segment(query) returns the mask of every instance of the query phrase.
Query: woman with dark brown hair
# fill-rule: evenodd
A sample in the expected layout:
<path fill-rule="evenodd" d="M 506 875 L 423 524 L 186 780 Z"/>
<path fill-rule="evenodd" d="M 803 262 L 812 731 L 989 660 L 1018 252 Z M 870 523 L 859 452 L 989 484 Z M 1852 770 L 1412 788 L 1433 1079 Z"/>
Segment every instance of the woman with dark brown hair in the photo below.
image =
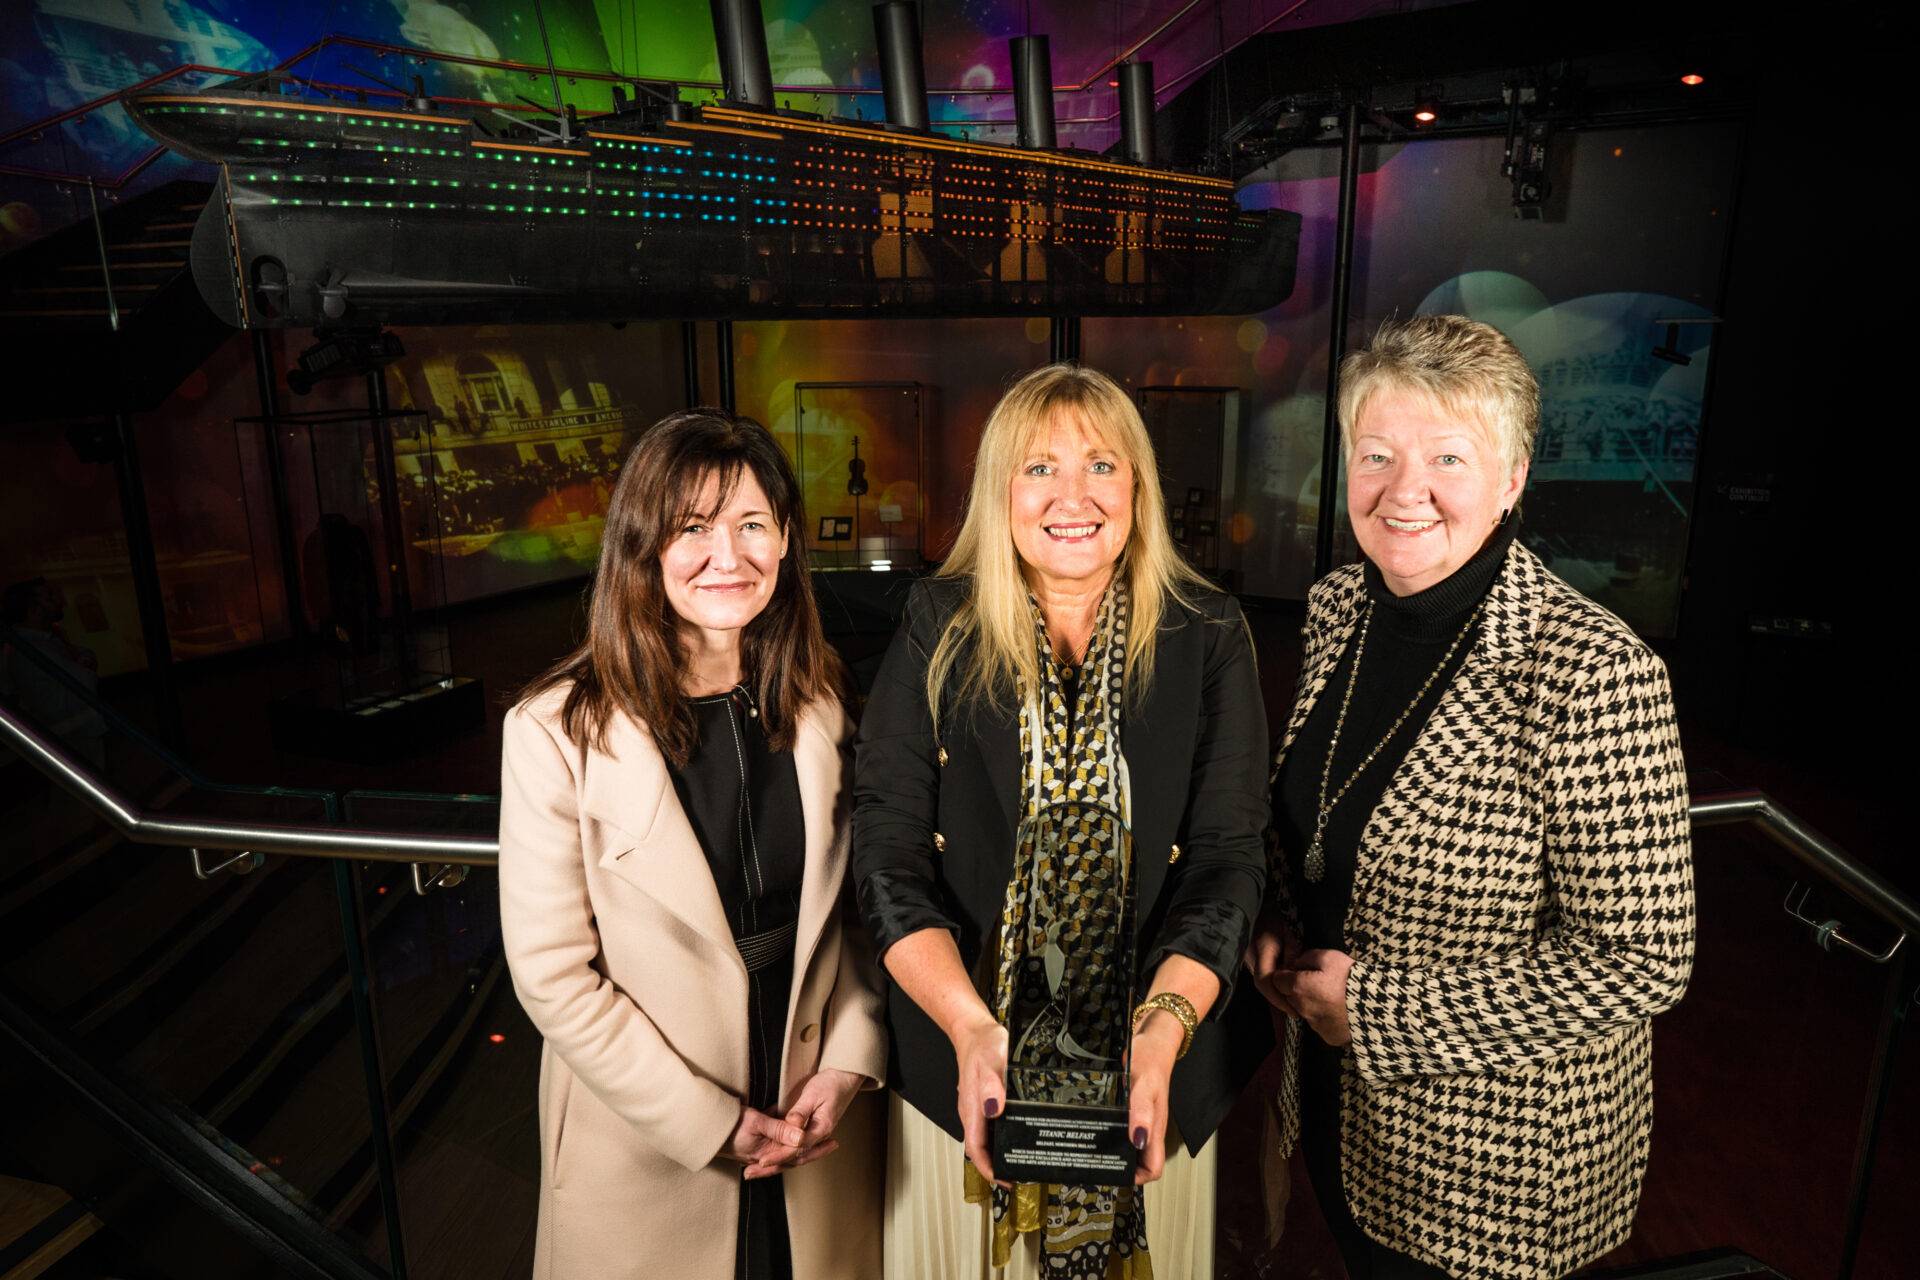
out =
<path fill-rule="evenodd" d="M 849 1278 L 878 1274 L 880 1127 L 856 1095 L 883 1079 L 885 1051 L 876 976 L 857 921 L 839 910 L 847 855 L 848 727 L 808 579 L 798 484 L 773 437 L 753 421 L 706 408 L 671 415 L 642 435 L 612 492 L 585 643 L 531 686 L 505 723 L 500 877 L 506 950 L 519 999 L 545 1038 L 540 1096 L 542 1177 L 535 1277 Z"/>

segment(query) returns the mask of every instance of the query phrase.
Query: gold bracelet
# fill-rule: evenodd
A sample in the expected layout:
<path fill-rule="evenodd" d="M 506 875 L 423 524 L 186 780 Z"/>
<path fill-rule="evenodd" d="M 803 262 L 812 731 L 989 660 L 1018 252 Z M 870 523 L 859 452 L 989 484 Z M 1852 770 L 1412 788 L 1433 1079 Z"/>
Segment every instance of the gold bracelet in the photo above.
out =
<path fill-rule="evenodd" d="M 1179 1021 L 1183 1029 L 1183 1038 L 1175 1059 L 1184 1058 L 1189 1050 L 1198 1025 L 1198 1017 L 1191 1002 L 1176 992 L 1163 991 L 1149 996 L 1136 1007 L 1133 1018 L 1133 1027 L 1136 1033 L 1142 1020 L 1154 1010 L 1161 1010 L 1169 1013 Z"/>

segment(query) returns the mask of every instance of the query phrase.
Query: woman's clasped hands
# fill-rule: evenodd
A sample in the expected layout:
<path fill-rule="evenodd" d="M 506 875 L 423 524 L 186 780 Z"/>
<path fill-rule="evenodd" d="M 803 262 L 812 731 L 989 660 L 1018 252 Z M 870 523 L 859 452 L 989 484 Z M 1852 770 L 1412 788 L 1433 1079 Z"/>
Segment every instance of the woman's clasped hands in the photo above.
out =
<path fill-rule="evenodd" d="M 1347 953 L 1329 949 L 1302 950 L 1284 924 L 1263 916 L 1244 959 L 1259 991 L 1277 1008 L 1287 1015 L 1300 1018 L 1328 1045 L 1338 1047 L 1350 1043 L 1352 1036 L 1347 1014 L 1346 983 L 1353 961 Z"/>
<path fill-rule="evenodd" d="M 782 1118 L 743 1104 L 739 1120 L 720 1153 L 722 1157 L 746 1165 L 743 1177 L 750 1180 L 777 1175 L 829 1155 L 839 1146 L 831 1135 L 854 1096 L 859 1092 L 865 1078 L 858 1074 L 826 1068 L 805 1080 Z"/>

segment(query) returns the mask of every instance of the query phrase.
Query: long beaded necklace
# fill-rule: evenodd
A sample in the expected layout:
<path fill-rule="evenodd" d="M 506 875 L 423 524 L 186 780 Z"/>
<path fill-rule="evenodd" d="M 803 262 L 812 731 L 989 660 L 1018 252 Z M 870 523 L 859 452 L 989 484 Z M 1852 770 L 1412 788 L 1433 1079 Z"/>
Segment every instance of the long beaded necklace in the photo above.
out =
<path fill-rule="evenodd" d="M 1356 642 L 1355 656 L 1336 720 L 1320 782 L 1314 834 L 1302 869 L 1307 880 L 1316 884 L 1324 878 L 1326 867 L 1323 838 L 1333 808 L 1397 733 L 1450 662 L 1458 648 L 1473 627 L 1484 605 L 1484 599 L 1475 608 L 1439 663 L 1381 739 L 1361 761 L 1336 793 L 1329 799 L 1328 790 L 1333 763 L 1362 660 L 1372 612 L 1372 603 L 1368 602 Z"/>

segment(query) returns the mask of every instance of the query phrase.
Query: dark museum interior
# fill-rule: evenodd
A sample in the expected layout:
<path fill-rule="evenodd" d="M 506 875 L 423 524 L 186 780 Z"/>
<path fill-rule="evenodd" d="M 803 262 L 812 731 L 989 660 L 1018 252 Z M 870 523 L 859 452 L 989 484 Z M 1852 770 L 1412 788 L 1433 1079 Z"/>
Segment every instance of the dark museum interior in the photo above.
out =
<path fill-rule="evenodd" d="M 23 0 L 0 8 L 0 323 L 9 391 L 0 408 L 0 1058 L 0 1280 L 522 1278 L 534 1266 L 540 1037 L 517 1002 L 502 948 L 497 871 L 502 718 L 521 688 L 579 642 L 611 491 L 633 441 L 670 411 L 714 403 L 764 423 L 787 451 L 804 494 L 803 536 L 829 640 L 864 694 L 915 582 L 953 545 L 986 415 L 1018 374 L 1066 358 L 1106 372 L 1135 399 L 1154 442 L 1174 543 L 1248 614 L 1271 726 L 1292 702 L 1310 585 L 1356 559 L 1330 397 L 1340 361 L 1388 318 L 1461 313 L 1506 332 L 1540 381 L 1541 424 L 1516 536 L 1559 577 L 1627 623 L 1669 667 L 1692 797 L 1698 953 L 1686 998 L 1654 1021 L 1654 1145 L 1632 1234 L 1592 1275 L 1892 1280 L 1920 1275 L 1920 1048 L 1908 1043 L 1920 871 L 1896 846 L 1905 652 L 1873 552 L 1907 545 L 1899 489 L 1854 489 L 1853 441 L 1893 399 L 1861 348 L 1903 332 L 1897 264 L 1912 257 L 1887 168 L 1910 104 L 1893 16 L 1682 0 L 1563 6 L 1512 0 L 984 0 L 875 6 L 871 0 L 333 0 Z M 1278 1066 L 1268 1064 L 1220 1131 L 1216 1276 L 1294 1280 L 1345 1275 L 1303 1172 L 1265 1168 Z"/>

